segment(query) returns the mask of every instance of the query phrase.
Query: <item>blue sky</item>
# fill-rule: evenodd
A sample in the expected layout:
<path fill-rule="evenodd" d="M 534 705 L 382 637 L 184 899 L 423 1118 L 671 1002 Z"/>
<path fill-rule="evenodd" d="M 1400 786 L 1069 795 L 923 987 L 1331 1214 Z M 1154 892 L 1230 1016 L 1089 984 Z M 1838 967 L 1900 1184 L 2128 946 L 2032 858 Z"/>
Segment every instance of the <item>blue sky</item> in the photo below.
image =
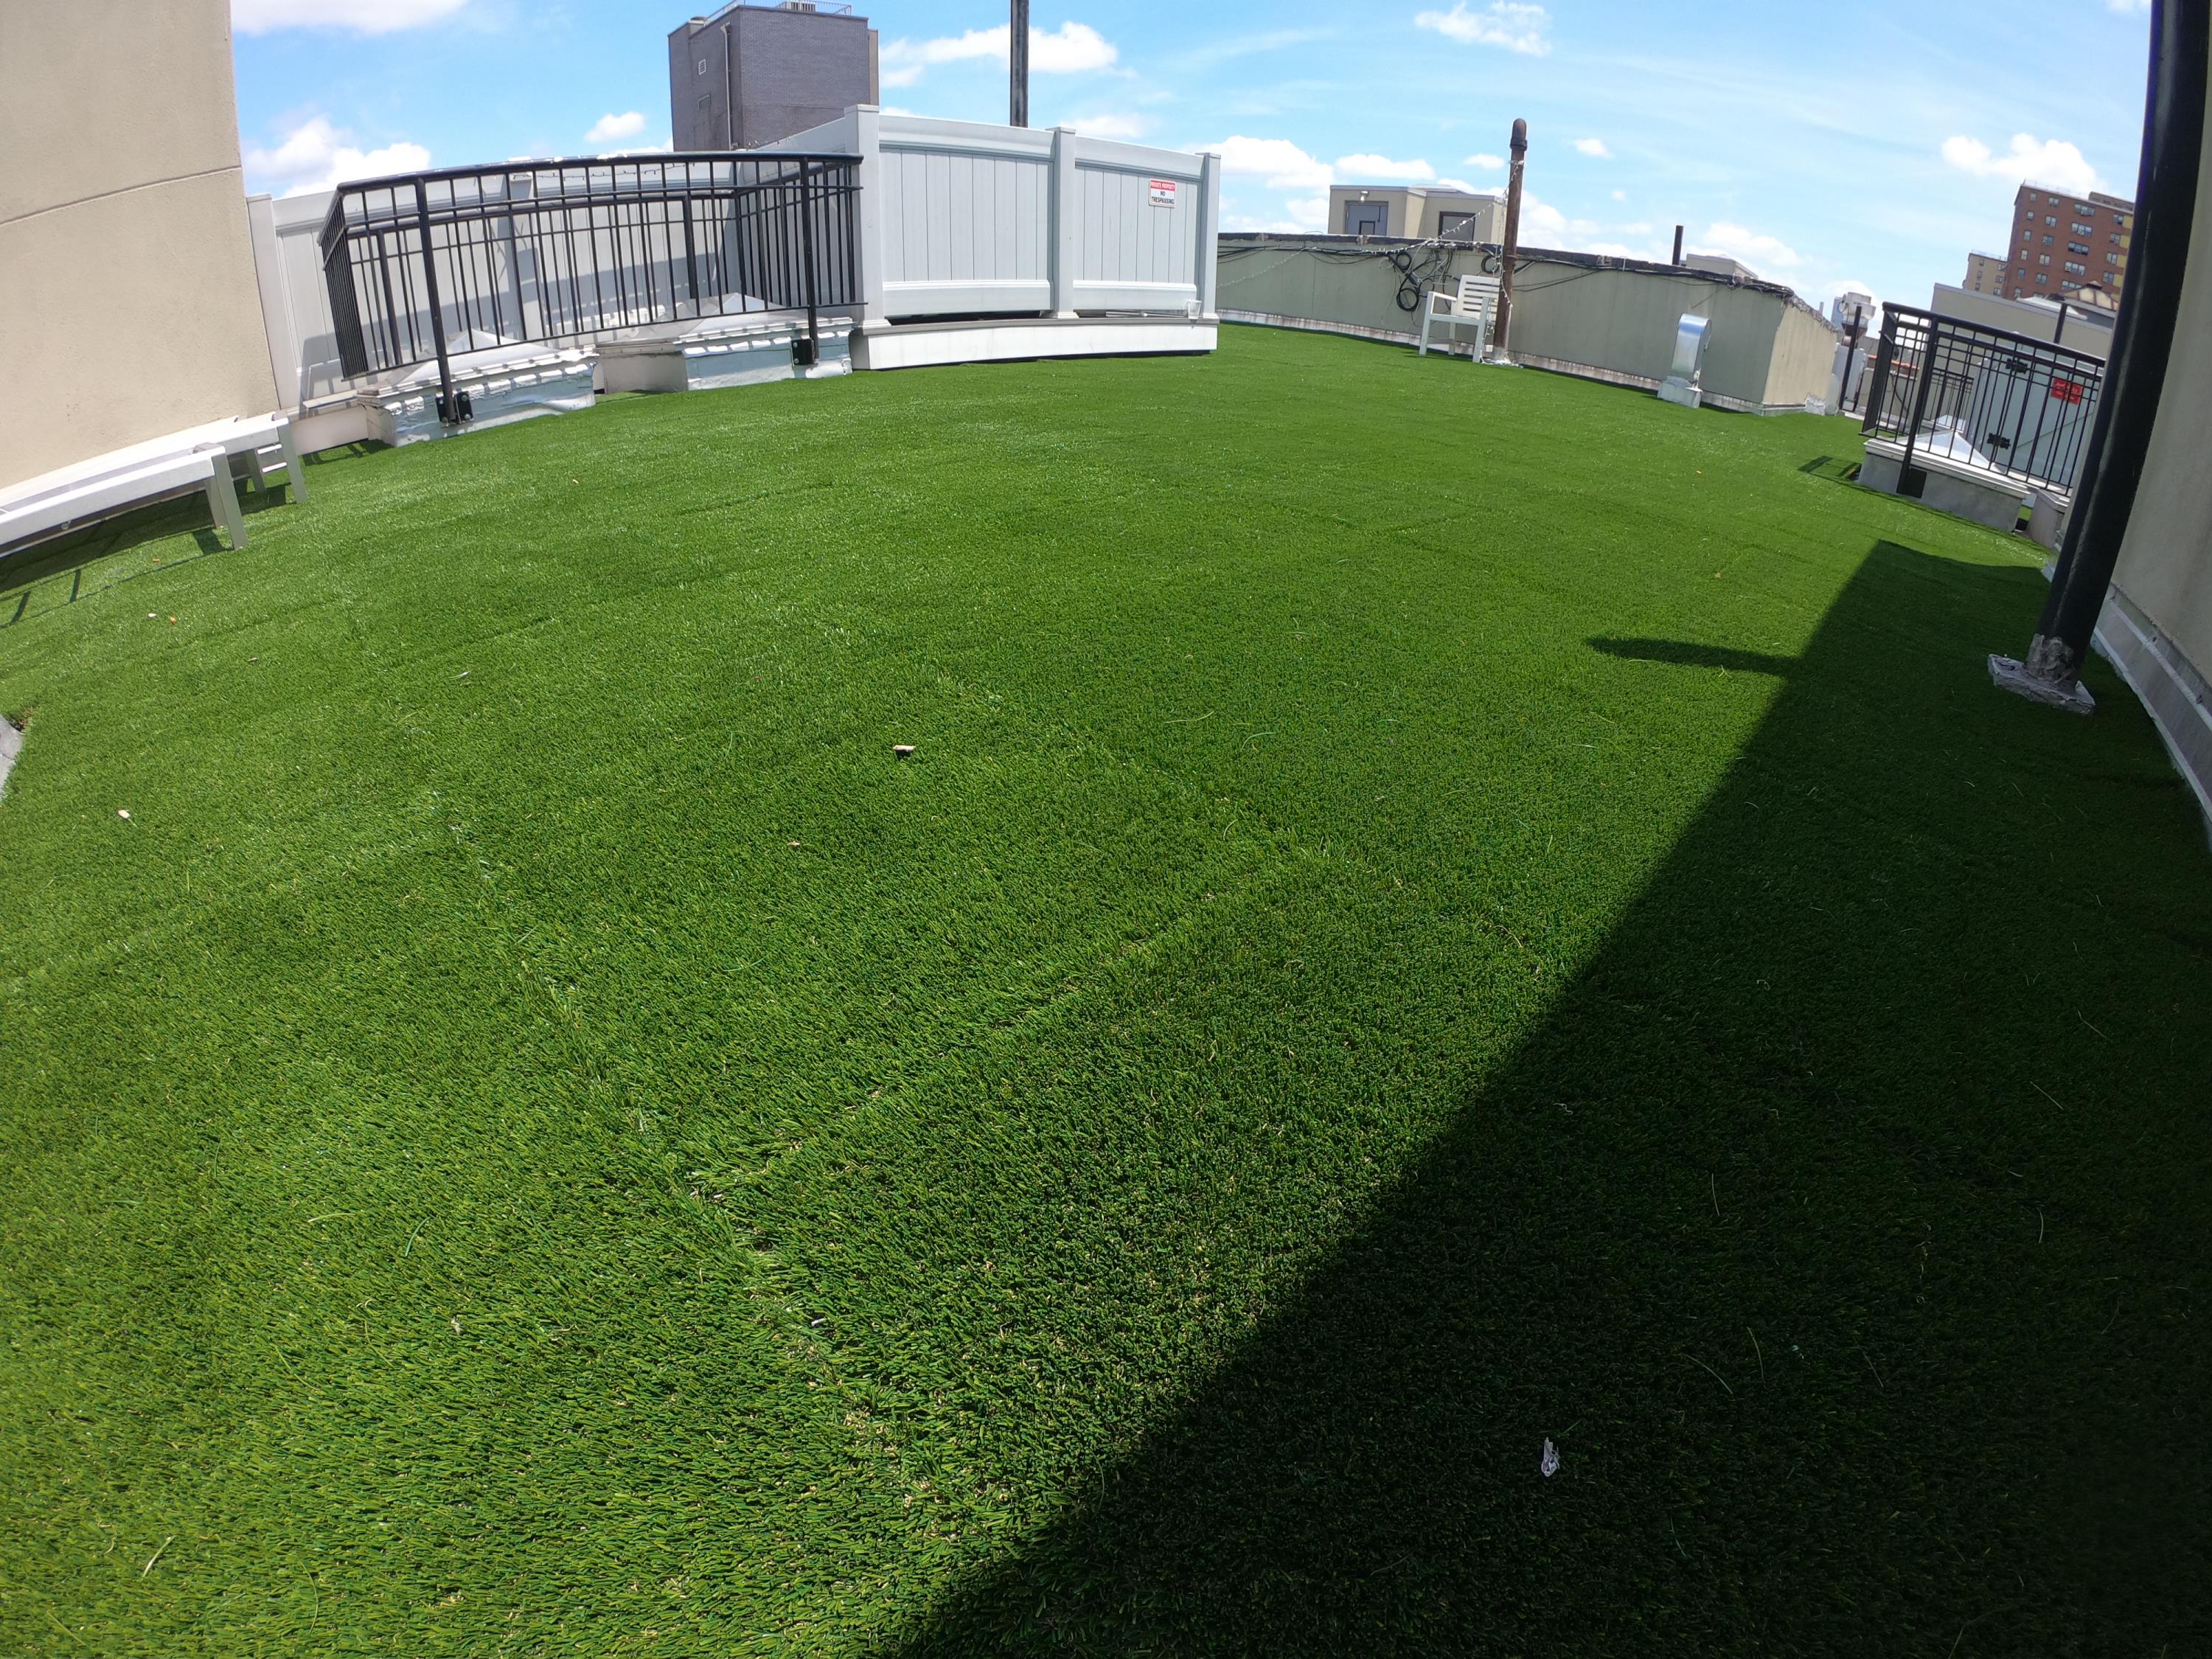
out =
<path fill-rule="evenodd" d="M 1729 253 L 1818 302 L 1846 284 L 1922 304 L 1933 281 L 1958 282 L 1969 248 L 2002 252 L 2013 193 L 2025 174 L 2066 189 L 2134 190 L 2148 24 L 2147 0 L 1925 0 L 1915 6 L 1810 6 L 1790 0 L 1705 0 L 1695 7 L 1624 0 L 1410 0 L 1353 6 L 1218 0 L 1209 5 L 1032 1 L 1032 121 L 1224 155 L 1225 216 L 1232 228 L 1319 228 L 1328 184 L 1437 179 L 1498 187 L 1511 119 L 1531 123 L 1529 242 L 1663 258 L 1678 221 L 1692 248 Z M 635 0 L 233 0 L 240 121 L 250 188 L 284 192 L 378 172 L 665 144 L 670 131 L 665 38 L 685 9 Z M 860 9 L 881 32 L 885 104 L 932 116 L 1004 119 L 1005 6 L 941 0 L 885 0 Z"/>

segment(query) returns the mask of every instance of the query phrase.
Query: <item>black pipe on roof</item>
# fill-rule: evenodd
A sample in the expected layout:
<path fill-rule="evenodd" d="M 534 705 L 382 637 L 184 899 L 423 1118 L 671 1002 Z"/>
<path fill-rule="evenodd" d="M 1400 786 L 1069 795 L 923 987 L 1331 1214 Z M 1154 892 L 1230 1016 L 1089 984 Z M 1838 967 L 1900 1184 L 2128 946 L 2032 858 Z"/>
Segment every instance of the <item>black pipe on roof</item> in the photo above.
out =
<path fill-rule="evenodd" d="M 2154 0 L 2144 130 L 2130 268 L 2116 325 L 2112 355 L 2080 489 L 2039 627 L 2024 661 L 1991 657 L 1992 678 L 2004 688 L 2087 713 L 2093 705 L 2078 680 L 2124 540 L 2163 394 L 2166 367 L 2186 283 L 2204 135 L 2208 72 L 2212 70 L 2212 9 L 2201 0 Z"/>

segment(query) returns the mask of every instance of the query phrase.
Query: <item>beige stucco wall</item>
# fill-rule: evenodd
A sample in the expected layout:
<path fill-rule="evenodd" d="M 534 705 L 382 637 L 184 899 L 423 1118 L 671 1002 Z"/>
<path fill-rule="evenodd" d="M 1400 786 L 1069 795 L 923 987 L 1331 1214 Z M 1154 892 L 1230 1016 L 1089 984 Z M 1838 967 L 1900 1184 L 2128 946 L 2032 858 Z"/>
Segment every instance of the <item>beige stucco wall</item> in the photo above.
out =
<path fill-rule="evenodd" d="M 2115 584 L 2187 658 L 2200 678 L 2212 678 L 2212 474 L 2206 470 L 2207 432 L 2212 432 L 2212 125 L 2207 128 L 2184 299 L 2166 374 L 2161 402 L 2137 497 L 2115 575 Z"/>
<path fill-rule="evenodd" d="M 276 397 L 262 326 L 244 203 L 227 0 L 0 0 L 0 486 L 198 422 L 274 408 Z"/>

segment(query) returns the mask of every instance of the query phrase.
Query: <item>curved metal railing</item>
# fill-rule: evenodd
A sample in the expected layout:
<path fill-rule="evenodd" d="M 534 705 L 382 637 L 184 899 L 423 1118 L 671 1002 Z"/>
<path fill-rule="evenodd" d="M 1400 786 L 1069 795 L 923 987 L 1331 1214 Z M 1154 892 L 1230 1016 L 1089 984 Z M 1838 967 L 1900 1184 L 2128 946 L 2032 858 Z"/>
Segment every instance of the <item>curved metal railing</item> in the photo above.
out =
<path fill-rule="evenodd" d="M 394 176 L 341 185 L 321 232 L 320 245 L 342 367 L 349 377 L 438 361 L 442 392 L 450 396 L 452 356 L 507 345 L 592 337 L 640 326 L 746 313 L 805 311 L 812 343 L 821 311 L 860 304 L 856 228 L 857 158 L 843 155 L 740 152 L 533 161 Z"/>

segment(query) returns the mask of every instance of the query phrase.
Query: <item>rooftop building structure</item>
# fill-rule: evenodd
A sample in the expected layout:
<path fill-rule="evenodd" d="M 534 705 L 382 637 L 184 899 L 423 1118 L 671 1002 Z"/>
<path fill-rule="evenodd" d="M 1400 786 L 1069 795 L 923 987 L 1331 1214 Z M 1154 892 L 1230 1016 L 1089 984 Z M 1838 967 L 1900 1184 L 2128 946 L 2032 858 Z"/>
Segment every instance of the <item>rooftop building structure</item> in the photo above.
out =
<path fill-rule="evenodd" d="M 738 0 L 708 15 L 690 18 L 668 35 L 672 139 L 678 152 L 762 148 L 794 132 L 834 119 L 849 106 L 878 102 L 878 33 L 848 5 L 819 5 L 795 0 L 764 6 Z"/>
<path fill-rule="evenodd" d="M 2003 257 L 1971 251 L 1967 256 L 1967 264 L 1963 287 L 1970 292 L 2000 296 L 2006 295 L 2006 261 Z"/>
<path fill-rule="evenodd" d="M 1503 240 L 1504 203 L 1498 196 L 1428 185 L 1336 185 L 1329 191 L 1328 229 L 1336 234 L 1496 243 Z"/>

